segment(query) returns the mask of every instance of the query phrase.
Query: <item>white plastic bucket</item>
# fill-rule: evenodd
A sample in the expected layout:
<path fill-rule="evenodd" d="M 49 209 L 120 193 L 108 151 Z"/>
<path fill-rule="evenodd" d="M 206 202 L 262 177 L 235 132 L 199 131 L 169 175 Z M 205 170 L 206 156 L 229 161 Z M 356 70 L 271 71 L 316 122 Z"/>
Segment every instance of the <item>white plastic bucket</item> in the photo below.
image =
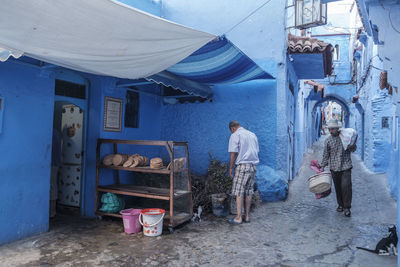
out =
<path fill-rule="evenodd" d="M 151 208 L 153 209 L 143 209 L 140 214 L 139 217 L 139 221 L 140 223 L 143 227 L 143 231 L 144 235 L 149 236 L 158 236 L 162 234 L 163 223 L 163 219 L 165 215 L 165 210 L 156 208 Z"/>

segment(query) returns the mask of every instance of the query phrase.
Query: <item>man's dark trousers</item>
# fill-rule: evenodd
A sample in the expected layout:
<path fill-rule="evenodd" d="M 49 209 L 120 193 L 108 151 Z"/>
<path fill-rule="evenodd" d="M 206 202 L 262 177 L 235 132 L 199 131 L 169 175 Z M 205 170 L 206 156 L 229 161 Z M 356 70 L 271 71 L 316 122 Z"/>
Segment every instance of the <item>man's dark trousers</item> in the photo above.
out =
<path fill-rule="evenodd" d="M 332 178 L 333 179 L 335 188 L 337 201 L 338 205 L 346 209 L 350 209 L 351 208 L 352 196 L 352 188 L 351 173 L 351 169 L 347 169 L 349 170 L 340 171 L 336 172 L 331 170 Z"/>

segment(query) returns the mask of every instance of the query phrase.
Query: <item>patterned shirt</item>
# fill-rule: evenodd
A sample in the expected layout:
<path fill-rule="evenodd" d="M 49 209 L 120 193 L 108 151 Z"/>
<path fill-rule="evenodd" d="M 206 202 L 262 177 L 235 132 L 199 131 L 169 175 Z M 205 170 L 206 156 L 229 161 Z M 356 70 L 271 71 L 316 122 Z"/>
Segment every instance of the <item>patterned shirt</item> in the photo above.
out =
<path fill-rule="evenodd" d="M 351 153 L 356 150 L 344 149 L 340 136 L 334 136 L 330 135 L 325 142 L 323 155 L 323 159 L 321 165 L 322 168 L 325 168 L 328 164 L 329 160 L 330 170 L 335 171 L 342 171 L 347 170 L 352 168 Z"/>

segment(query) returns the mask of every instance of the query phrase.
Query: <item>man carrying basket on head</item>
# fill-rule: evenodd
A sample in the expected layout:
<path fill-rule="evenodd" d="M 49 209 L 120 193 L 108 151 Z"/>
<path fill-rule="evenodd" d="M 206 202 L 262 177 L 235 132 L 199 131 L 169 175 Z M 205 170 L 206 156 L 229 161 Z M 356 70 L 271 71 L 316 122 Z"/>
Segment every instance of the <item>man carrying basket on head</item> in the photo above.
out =
<path fill-rule="evenodd" d="M 345 211 L 345 216 L 350 217 L 351 215 L 352 190 L 351 173 L 352 166 L 351 153 L 356 151 L 356 137 L 352 143 L 348 144 L 346 148 L 344 146 L 340 134 L 340 126 L 338 120 L 330 120 L 327 125 L 330 134 L 325 141 L 322 163 L 320 165 L 322 169 L 329 165 L 335 188 L 337 201 L 338 205 L 337 210 L 339 212 Z"/>

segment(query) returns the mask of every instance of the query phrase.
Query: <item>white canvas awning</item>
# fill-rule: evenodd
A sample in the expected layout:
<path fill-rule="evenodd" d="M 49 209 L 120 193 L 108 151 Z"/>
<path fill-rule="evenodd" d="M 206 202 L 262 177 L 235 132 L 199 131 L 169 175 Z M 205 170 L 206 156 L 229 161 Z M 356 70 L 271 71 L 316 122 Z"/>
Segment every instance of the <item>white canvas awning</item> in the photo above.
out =
<path fill-rule="evenodd" d="M 0 47 L 0 62 L 4 62 L 8 60 L 12 55 L 12 57 L 17 58 L 21 57 L 23 54 L 23 52 L 21 51 L 17 51 L 9 49 L 5 49 Z"/>
<path fill-rule="evenodd" d="M 27 56 L 72 69 L 91 73 L 131 79 L 146 77 L 164 70 L 185 58 L 213 39 L 214 35 L 191 29 L 148 14 L 112 0 L 3 0 L 0 3 L 1 12 L 0 19 L 0 47 L 12 51 L 21 51 Z"/>

